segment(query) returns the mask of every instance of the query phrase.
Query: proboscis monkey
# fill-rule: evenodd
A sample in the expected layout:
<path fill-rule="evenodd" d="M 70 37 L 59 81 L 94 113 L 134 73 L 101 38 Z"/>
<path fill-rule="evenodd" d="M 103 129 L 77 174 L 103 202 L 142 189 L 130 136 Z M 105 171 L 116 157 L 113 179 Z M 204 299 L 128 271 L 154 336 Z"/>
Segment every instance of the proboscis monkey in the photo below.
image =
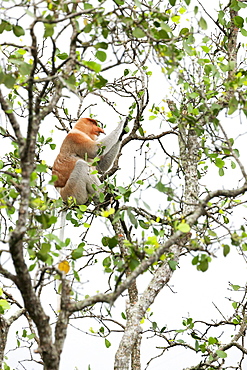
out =
<path fill-rule="evenodd" d="M 96 168 L 101 174 L 109 169 L 119 151 L 125 123 L 121 121 L 118 125 L 109 135 L 101 139 L 97 139 L 100 133 L 104 133 L 104 130 L 98 126 L 96 121 L 90 118 L 80 118 L 77 122 L 72 130 L 66 136 L 61 146 L 60 151 L 53 165 L 52 174 L 58 177 L 54 184 L 56 188 L 65 202 L 71 196 L 76 199 L 77 204 L 85 204 L 90 197 L 98 199 L 98 193 L 92 185 L 96 185 L 96 189 L 101 184 L 97 175 L 91 173 Z M 96 156 L 100 158 L 95 167 L 90 165 Z"/>

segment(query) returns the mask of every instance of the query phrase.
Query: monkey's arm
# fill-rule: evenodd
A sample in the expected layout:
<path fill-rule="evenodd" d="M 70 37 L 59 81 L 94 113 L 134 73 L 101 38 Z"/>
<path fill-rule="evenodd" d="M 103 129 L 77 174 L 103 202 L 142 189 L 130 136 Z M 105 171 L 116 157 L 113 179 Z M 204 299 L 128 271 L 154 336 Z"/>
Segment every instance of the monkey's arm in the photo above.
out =
<path fill-rule="evenodd" d="M 104 153 L 97 165 L 97 170 L 101 173 L 103 173 L 109 169 L 113 163 L 119 151 L 121 142 L 119 140 L 115 145 L 114 144 L 105 156 Z"/>
<path fill-rule="evenodd" d="M 97 166 L 97 168 L 102 174 L 110 168 L 118 153 L 120 148 L 122 137 L 123 136 L 125 132 L 124 128 L 127 124 L 127 118 L 125 122 L 123 121 L 119 123 L 115 130 L 114 130 L 107 136 L 100 141 L 101 146 L 103 150 L 103 155 L 100 156 L 100 160 Z"/>
<path fill-rule="evenodd" d="M 84 133 L 77 130 L 72 129 L 71 131 L 64 140 L 63 149 L 66 152 L 70 151 L 69 152 L 76 155 L 82 159 L 86 161 L 90 159 L 94 159 L 96 157 L 99 150 L 100 144 L 93 140 L 87 135 Z"/>
<path fill-rule="evenodd" d="M 120 141 L 120 136 L 122 133 L 125 123 L 124 121 L 123 121 L 118 124 L 118 125 L 110 134 L 103 138 L 96 141 L 97 145 L 103 149 L 103 156 L 104 156 L 111 150 L 114 145 Z"/>

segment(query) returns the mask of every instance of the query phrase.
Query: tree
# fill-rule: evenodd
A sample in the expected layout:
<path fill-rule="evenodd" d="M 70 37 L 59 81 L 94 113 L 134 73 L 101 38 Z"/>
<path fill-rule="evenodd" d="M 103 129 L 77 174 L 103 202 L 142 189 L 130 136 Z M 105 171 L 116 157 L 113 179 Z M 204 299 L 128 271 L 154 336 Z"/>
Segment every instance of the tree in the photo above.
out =
<path fill-rule="evenodd" d="M 246 95 L 247 76 L 244 38 L 247 34 L 244 15 L 247 5 L 244 1 L 231 0 L 214 11 L 205 8 L 199 1 L 171 0 L 162 2 L 130 1 L 74 1 L 3 1 L 0 32 L 6 41 L 1 42 L 2 59 L 0 72 L 2 120 L 1 131 L 5 150 L 0 163 L 1 189 L 1 257 L 0 272 L 2 279 L 0 306 L 0 362 L 3 369 L 9 369 L 4 353 L 10 326 L 25 318 L 25 329 L 17 334 L 17 349 L 28 345 L 30 352 L 20 364 L 28 369 L 27 360 L 47 370 L 59 369 L 64 344 L 71 321 L 85 331 L 85 318 L 95 319 L 97 329 L 90 329 L 92 334 L 101 337 L 108 349 L 111 345 L 111 333 L 117 330 L 121 332 L 113 369 L 141 369 L 140 348 L 145 325 L 154 338 L 162 338 L 159 356 L 165 356 L 169 349 L 184 347 L 197 354 L 197 360 L 186 369 L 229 369 L 228 357 L 233 347 L 237 349 L 233 369 L 243 369 L 247 349 L 244 343 L 246 326 L 246 287 L 231 283 L 231 290 L 242 292 L 242 296 L 232 301 L 232 312 L 220 321 L 193 320 L 190 316 L 182 320 L 182 328 L 172 328 L 153 321 L 150 307 L 178 269 L 182 256 L 191 260 L 198 273 L 207 271 L 216 255 L 231 256 L 231 247 L 246 259 L 246 231 L 243 208 L 246 202 L 247 176 L 243 159 L 244 147 L 237 147 L 231 132 L 232 125 L 237 128 L 236 136 L 245 132 L 240 124 L 247 114 Z M 76 205 L 72 200 L 66 205 L 50 191 L 55 179 L 51 175 L 53 152 L 61 144 L 50 131 L 66 133 L 77 119 L 83 115 L 90 116 L 106 123 L 123 119 L 128 119 L 128 130 L 122 144 L 121 152 L 110 171 L 102 176 L 102 191 L 99 204 Z M 105 281 L 104 290 L 84 295 L 83 282 L 98 275 Z M 65 209 L 70 236 L 64 240 L 59 232 L 59 214 Z M 159 76 L 155 91 L 150 87 L 153 72 Z M 133 165 L 133 177 L 119 168 L 127 162 L 129 171 Z M 53 305 L 55 295 L 60 295 L 60 309 Z M 220 339 L 223 328 L 228 328 L 226 339 Z M 121 314 L 115 312 L 114 307 L 120 301 Z M 213 185 L 208 182 L 209 176 L 216 176 Z M 127 306 L 122 298 L 128 292 Z M 52 307 L 46 307 L 48 294 Z M 127 155 L 138 152 L 134 159 Z M 155 356 L 151 354 L 148 368 Z M 149 203 L 146 194 L 154 200 Z"/>

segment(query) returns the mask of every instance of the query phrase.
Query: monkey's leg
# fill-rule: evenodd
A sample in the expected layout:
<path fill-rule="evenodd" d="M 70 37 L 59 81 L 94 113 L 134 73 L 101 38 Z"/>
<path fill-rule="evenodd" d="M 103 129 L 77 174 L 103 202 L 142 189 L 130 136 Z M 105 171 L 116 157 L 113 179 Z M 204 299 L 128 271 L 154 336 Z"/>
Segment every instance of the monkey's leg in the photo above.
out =
<path fill-rule="evenodd" d="M 92 175 L 93 168 L 86 162 L 80 159 L 76 163 L 74 168 L 65 186 L 60 189 L 60 194 L 65 201 L 71 196 L 76 199 L 77 204 L 85 204 L 90 196 L 93 197 L 96 193 L 96 199 L 98 192 L 91 186 L 94 184 L 96 188 L 101 184 L 99 180 L 96 175 Z"/>

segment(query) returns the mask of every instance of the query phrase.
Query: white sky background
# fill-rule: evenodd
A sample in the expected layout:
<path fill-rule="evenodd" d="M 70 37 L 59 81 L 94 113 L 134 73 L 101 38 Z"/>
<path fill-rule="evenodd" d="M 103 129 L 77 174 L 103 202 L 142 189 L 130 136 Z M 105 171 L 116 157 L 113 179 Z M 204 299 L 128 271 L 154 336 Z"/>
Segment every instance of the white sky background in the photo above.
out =
<path fill-rule="evenodd" d="M 219 308 L 224 315 L 228 317 L 232 312 L 231 303 L 224 297 L 239 297 L 239 292 L 229 292 L 229 282 L 244 286 L 246 282 L 246 263 L 232 246 L 230 254 L 224 259 L 222 252 L 217 254 L 217 258 L 212 261 L 208 271 L 204 273 L 198 271 L 192 266 L 190 257 L 181 258 L 178 269 L 174 274 L 169 284 L 175 293 L 167 287 L 162 290 L 151 309 L 154 313 L 151 321 L 156 321 L 161 327 L 167 325 L 170 329 L 182 328 L 182 318 L 187 317 L 208 321 L 222 318 L 212 302 Z M 103 339 L 95 338 L 90 335 L 84 335 L 77 330 L 70 328 L 68 334 L 61 363 L 61 370 L 72 370 L 76 368 L 80 370 L 87 370 L 89 363 L 92 370 L 108 370 L 113 368 L 114 354 L 117 348 L 121 335 L 112 335 L 108 338 L 112 344 L 110 348 L 106 349 Z M 171 350 L 163 356 L 151 363 L 148 370 L 180 370 L 197 363 L 199 358 L 190 351 L 176 348 Z M 157 102 L 168 96 L 165 79 L 161 82 L 161 76 L 159 68 L 155 64 L 152 68 L 154 73 L 150 83 L 150 101 L 153 102 L 153 96 L 158 95 Z M 122 181 L 128 183 L 128 177 L 132 177 L 132 172 L 133 155 L 139 156 L 133 143 L 132 153 L 129 148 L 124 150 L 120 162 L 121 171 L 118 176 L 118 185 Z M 106 104 L 100 104 L 91 108 L 91 112 L 97 115 L 103 123 L 107 123 L 106 132 L 110 132 L 115 126 L 116 117 Z M 154 347 L 166 345 L 161 339 L 143 340 L 142 346 L 143 370 L 149 358 L 161 352 Z M 202 183 L 212 189 L 224 186 L 229 188 L 234 178 L 227 175 L 221 178 L 215 168 L 215 175 L 202 179 Z M 243 123 L 239 126 L 239 120 L 237 116 L 233 121 L 228 119 L 227 130 L 235 139 L 241 132 L 245 132 L 246 118 L 243 118 Z M 105 279 L 94 275 L 85 277 L 85 281 L 90 280 L 90 290 L 92 295 L 98 290 L 105 289 Z M 149 204 L 151 198 L 154 206 L 162 201 L 162 194 L 155 190 L 149 190 L 143 194 Z M 20 352 L 8 352 L 9 359 L 8 364 L 17 370 L 22 369 L 18 362 L 20 358 Z M 102 235 L 97 221 L 90 231 L 93 243 L 100 242 Z M 16 343 L 15 334 L 19 327 L 19 321 L 11 327 L 11 335 L 8 344 L 8 349 L 14 348 Z M 126 297 L 116 302 L 116 312 L 120 313 L 112 317 L 124 323 L 119 314 L 124 310 Z M 241 147 L 241 159 L 246 158 L 246 136 L 240 136 L 236 144 Z M 159 120 L 147 121 L 145 123 L 151 134 L 159 131 Z M 82 330 L 87 331 L 91 326 L 97 331 L 97 327 L 93 320 L 81 320 Z M 44 157 L 51 166 L 59 148 L 59 144 L 55 152 L 44 153 Z M 169 135 L 169 139 L 164 139 L 167 151 L 171 153 L 174 151 L 174 145 Z M 201 3 L 207 7 L 207 11 L 212 14 L 215 2 L 202 0 Z M 145 287 L 151 275 L 138 278 L 139 285 Z M 236 365 L 235 351 L 230 351 L 227 361 L 231 361 L 233 365 Z M 69 228 L 65 231 L 67 236 L 79 234 L 79 230 Z M 56 306 L 56 297 L 52 297 L 53 289 L 47 298 L 47 311 L 52 298 Z M 27 369 L 40 370 L 41 366 L 24 363 Z M 125 101 L 121 103 L 121 110 L 127 112 L 128 103 Z M 62 138 L 66 135 L 56 132 L 56 143 L 58 138 Z M 50 122 L 42 127 L 46 132 L 47 126 L 51 127 Z M 239 214 L 237 218 L 242 219 L 246 214 Z M 84 289 L 88 289 L 89 284 L 85 284 Z M 77 326 L 79 321 L 72 323 Z M 51 188 L 49 191 L 55 195 Z M 149 326 L 144 323 L 144 328 Z"/>

